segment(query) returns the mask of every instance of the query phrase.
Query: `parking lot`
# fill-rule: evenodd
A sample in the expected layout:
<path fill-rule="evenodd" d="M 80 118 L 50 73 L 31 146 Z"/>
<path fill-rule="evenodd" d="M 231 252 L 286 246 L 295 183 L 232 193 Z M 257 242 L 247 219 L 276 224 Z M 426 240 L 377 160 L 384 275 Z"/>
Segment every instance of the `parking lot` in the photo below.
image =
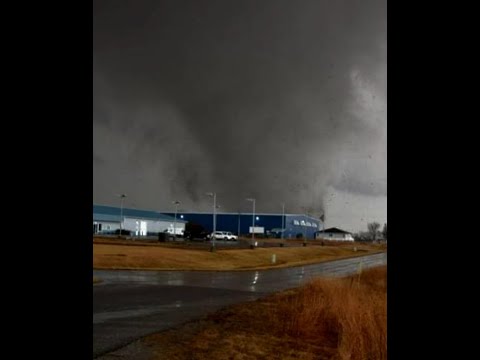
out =
<path fill-rule="evenodd" d="M 164 241 L 159 241 L 157 237 L 152 236 L 148 237 L 137 237 L 125 236 L 121 237 L 113 235 L 109 235 L 105 236 L 94 236 L 94 243 L 105 243 L 131 245 L 152 245 L 172 247 L 176 247 L 195 249 L 210 249 L 212 244 L 210 240 L 195 238 L 192 240 L 179 237 L 175 238 L 172 237 L 168 238 Z M 264 238 L 256 238 L 253 242 L 251 238 L 242 237 L 237 240 L 215 240 L 215 247 L 218 249 L 246 249 L 250 248 L 252 243 L 260 248 L 271 247 L 298 247 L 303 246 L 303 240 L 285 239 L 287 240 Z M 318 241 L 312 240 L 308 240 L 306 245 L 321 245 Z"/>

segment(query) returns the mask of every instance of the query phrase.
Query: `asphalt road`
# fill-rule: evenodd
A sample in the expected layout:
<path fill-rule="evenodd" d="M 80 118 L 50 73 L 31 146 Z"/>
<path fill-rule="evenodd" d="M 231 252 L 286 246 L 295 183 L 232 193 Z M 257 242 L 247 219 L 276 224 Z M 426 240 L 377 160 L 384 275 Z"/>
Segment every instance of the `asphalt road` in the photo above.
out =
<path fill-rule="evenodd" d="M 101 283 L 93 286 L 93 357 L 95 358 L 126 345 L 141 337 L 179 325 L 187 321 L 202 317 L 206 314 L 235 303 L 255 300 L 270 293 L 296 287 L 314 277 L 321 276 L 343 276 L 358 271 L 361 262 L 362 269 L 387 263 L 387 254 L 383 253 L 361 257 L 299 267 L 270 270 L 226 272 L 164 271 L 157 272 L 147 271 L 106 271 L 94 270 L 94 276 L 103 279 Z"/>

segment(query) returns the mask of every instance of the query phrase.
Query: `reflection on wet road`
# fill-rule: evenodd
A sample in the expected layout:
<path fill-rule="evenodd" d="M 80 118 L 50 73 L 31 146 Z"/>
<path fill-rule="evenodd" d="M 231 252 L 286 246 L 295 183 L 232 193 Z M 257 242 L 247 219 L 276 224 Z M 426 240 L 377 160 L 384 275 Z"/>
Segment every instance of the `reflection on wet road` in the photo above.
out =
<path fill-rule="evenodd" d="M 235 303 L 254 300 L 266 295 L 266 294 L 299 286 L 310 279 L 319 276 L 343 276 L 356 272 L 361 265 L 362 269 L 387 263 L 387 254 L 383 253 L 361 257 L 299 267 L 270 270 L 226 272 L 164 271 L 107 271 L 95 270 L 93 275 L 103 280 L 101 284 L 93 286 L 93 336 L 94 358 L 120 347 L 142 336 L 178 325 L 186 321 L 201 317 L 207 313 Z"/>

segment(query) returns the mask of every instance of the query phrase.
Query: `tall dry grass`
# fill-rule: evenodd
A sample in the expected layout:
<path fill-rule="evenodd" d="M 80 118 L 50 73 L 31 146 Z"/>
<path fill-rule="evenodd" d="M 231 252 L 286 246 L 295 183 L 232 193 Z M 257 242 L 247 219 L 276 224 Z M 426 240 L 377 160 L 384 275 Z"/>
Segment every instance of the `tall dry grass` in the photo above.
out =
<path fill-rule="evenodd" d="M 311 343 L 326 342 L 337 349 L 337 358 L 355 360 L 387 359 L 387 323 L 386 316 L 387 304 L 386 289 L 387 285 L 386 276 L 386 266 L 365 271 L 347 279 L 316 279 L 305 286 L 297 293 L 280 300 L 275 311 L 270 314 L 270 323 L 280 331 L 293 337 L 299 338 Z"/>

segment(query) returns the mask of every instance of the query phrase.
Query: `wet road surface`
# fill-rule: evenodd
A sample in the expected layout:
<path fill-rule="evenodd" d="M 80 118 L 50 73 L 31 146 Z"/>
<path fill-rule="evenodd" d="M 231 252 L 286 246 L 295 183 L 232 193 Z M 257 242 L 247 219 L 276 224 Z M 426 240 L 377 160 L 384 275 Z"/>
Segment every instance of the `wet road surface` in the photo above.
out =
<path fill-rule="evenodd" d="M 226 272 L 196 271 L 130 271 L 126 270 L 112 271 L 94 270 L 93 275 L 101 279 L 101 283 L 93 287 L 93 354 L 94 358 L 119 348 L 139 338 L 155 332 L 161 331 L 201 317 L 208 313 L 235 303 L 255 300 L 270 293 L 300 286 L 306 281 L 317 276 L 344 276 L 358 271 L 360 264 L 363 269 L 387 263 L 387 253 L 360 257 L 298 267 L 270 270 Z"/>

